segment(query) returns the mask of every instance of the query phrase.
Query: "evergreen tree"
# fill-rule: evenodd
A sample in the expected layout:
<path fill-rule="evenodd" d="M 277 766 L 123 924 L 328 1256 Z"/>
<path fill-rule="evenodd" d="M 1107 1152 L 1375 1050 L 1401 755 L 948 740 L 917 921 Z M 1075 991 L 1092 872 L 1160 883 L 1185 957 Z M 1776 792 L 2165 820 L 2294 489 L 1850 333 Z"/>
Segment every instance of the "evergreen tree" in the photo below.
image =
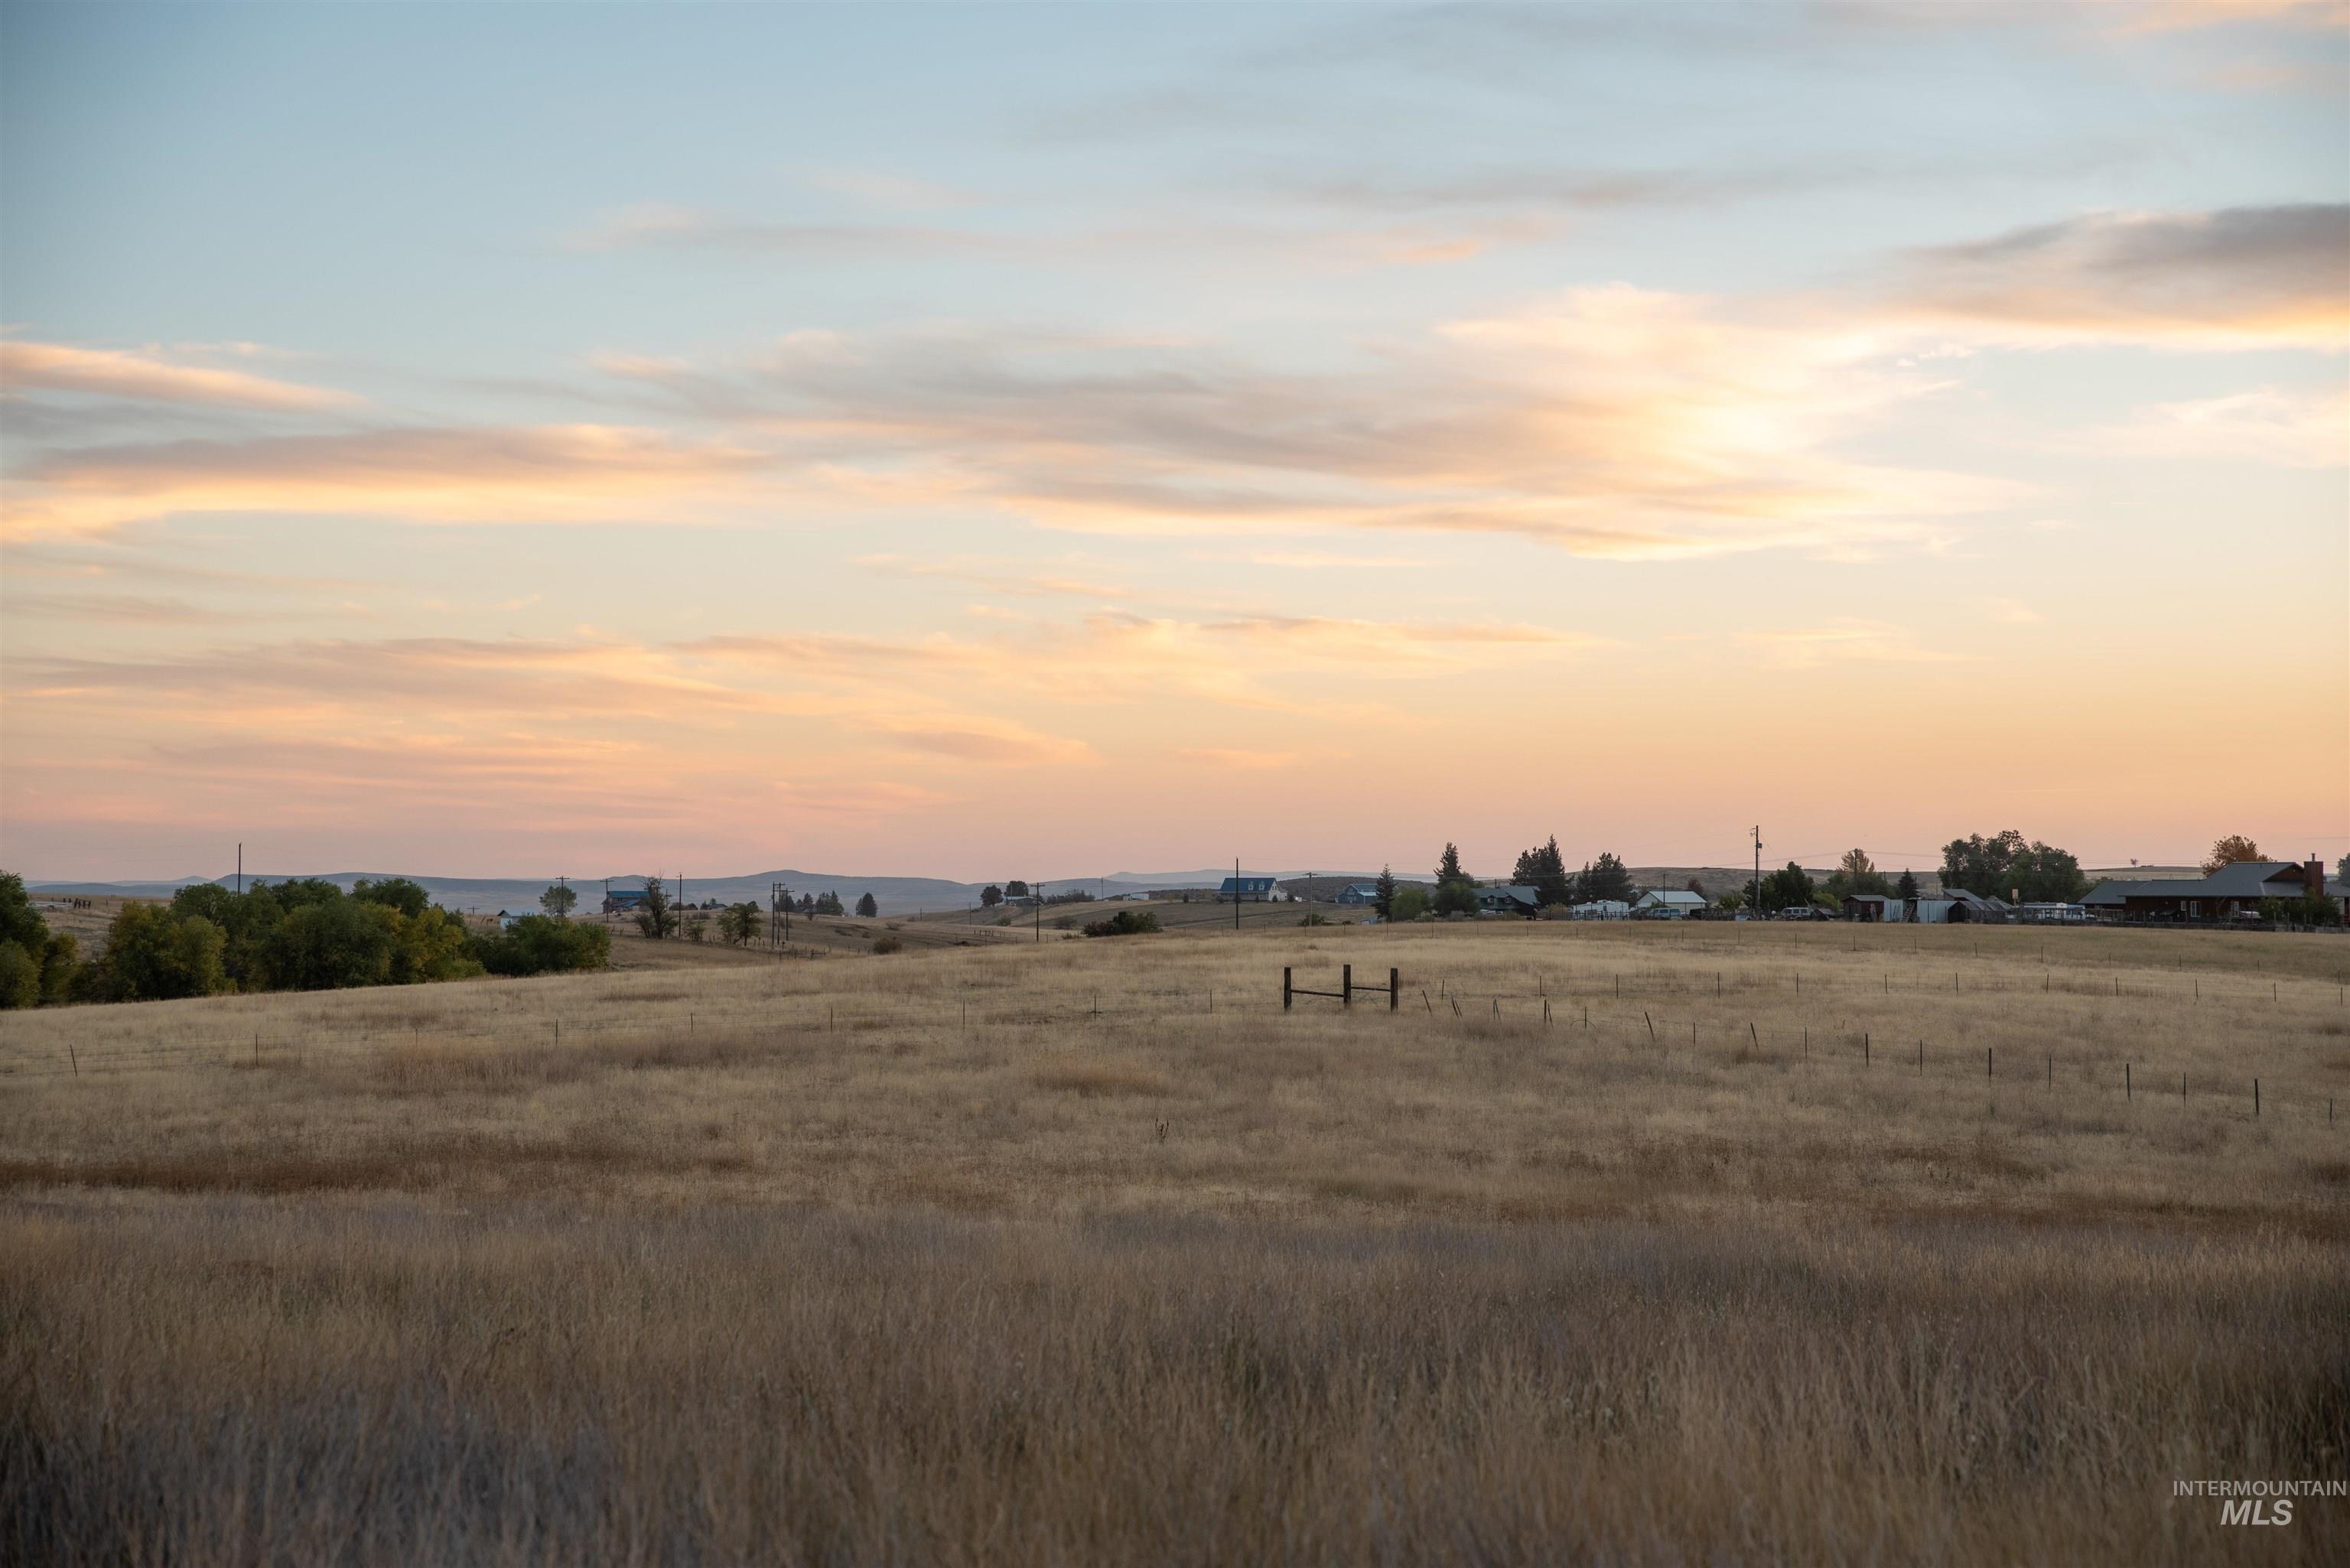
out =
<path fill-rule="evenodd" d="M 1612 900 L 1629 902 L 1635 895 L 1635 887 L 1627 867 L 1611 852 L 1604 852 L 1594 861 L 1588 862 L 1574 881 L 1573 890 L 1579 901 Z"/>
<path fill-rule="evenodd" d="M 1461 867 L 1457 846 L 1449 841 L 1444 847 L 1437 872 L 1437 886 L 1432 907 L 1438 914 L 1476 913 L 1477 904 L 1473 885 Z"/>
<path fill-rule="evenodd" d="M 1513 882 L 1536 888 L 1542 904 L 1562 904 L 1570 901 L 1572 883 L 1554 835 L 1544 845 L 1521 853 L 1513 868 Z"/>
<path fill-rule="evenodd" d="M 878 903 L 874 896 L 868 891 L 862 896 L 856 906 L 856 912 L 859 917 L 871 918 L 878 915 Z"/>
<path fill-rule="evenodd" d="M 1030 896 L 1030 889 L 1024 880 L 1015 878 L 1008 881 L 1004 886 L 1004 896 L 1008 898 L 1024 898 Z"/>
<path fill-rule="evenodd" d="M 1919 897 L 1919 885 L 1913 872 L 1906 867 L 1900 875 L 1895 888 L 1895 896 L 1903 900 L 1914 899 Z"/>
<path fill-rule="evenodd" d="M 1384 866 L 1375 884 L 1375 906 L 1381 920 L 1386 921 L 1393 919 L 1398 883 L 1390 866 Z"/>

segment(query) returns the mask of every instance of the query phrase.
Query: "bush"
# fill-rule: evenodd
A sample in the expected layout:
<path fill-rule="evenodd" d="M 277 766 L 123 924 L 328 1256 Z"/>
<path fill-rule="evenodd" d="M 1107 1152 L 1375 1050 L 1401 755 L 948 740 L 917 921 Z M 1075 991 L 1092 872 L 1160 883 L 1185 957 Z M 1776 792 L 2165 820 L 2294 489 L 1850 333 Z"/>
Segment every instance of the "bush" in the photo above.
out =
<path fill-rule="evenodd" d="M 0 1009 L 31 1008 L 41 1001 L 41 968 L 21 943 L 15 940 L 0 940 Z"/>
<path fill-rule="evenodd" d="M 903 951 L 904 944 L 900 938 L 885 933 L 875 938 L 871 944 L 871 950 L 876 954 L 884 955 Z"/>
<path fill-rule="evenodd" d="M 1336 923 L 1319 911 L 1309 910 L 1296 924 L 1303 927 L 1315 927 L 1331 925 Z"/>
<path fill-rule="evenodd" d="M 215 994 L 233 989 L 222 959 L 225 940 L 222 929 L 202 916 L 176 919 L 170 909 L 155 904 L 126 903 L 111 924 L 97 990 L 105 999 L 114 1001 L 164 1000 Z"/>
<path fill-rule="evenodd" d="M 1427 891 L 1419 887 L 1406 887 L 1398 888 L 1393 899 L 1388 918 L 1393 921 L 1410 921 L 1418 919 L 1428 910 L 1429 901 Z"/>
<path fill-rule="evenodd" d="M 610 935 L 601 924 L 571 922 L 543 916 L 525 916 L 509 929 L 473 939 L 473 957 L 489 972 L 508 977 L 603 969 L 608 965 Z"/>
<path fill-rule="evenodd" d="M 1474 915 L 1479 909 L 1474 884 L 1465 880 L 1448 880 L 1439 883 L 1432 906 L 1439 915 Z"/>
<path fill-rule="evenodd" d="M 1091 938 L 1157 933 L 1160 929 L 1155 911 L 1126 909 L 1104 919 L 1088 923 L 1084 928 L 1085 936 Z"/>

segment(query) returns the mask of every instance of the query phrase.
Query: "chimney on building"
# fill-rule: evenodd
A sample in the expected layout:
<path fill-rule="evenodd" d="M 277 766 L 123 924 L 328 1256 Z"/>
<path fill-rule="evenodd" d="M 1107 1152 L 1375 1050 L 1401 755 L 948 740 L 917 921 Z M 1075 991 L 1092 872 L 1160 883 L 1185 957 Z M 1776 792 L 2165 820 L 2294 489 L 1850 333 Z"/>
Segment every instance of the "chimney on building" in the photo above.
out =
<path fill-rule="evenodd" d="M 2302 868 L 2306 897 L 2316 898 L 2324 896 L 2325 880 L 2324 863 L 2321 858 L 2312 857 L 2304 862 Z"/>

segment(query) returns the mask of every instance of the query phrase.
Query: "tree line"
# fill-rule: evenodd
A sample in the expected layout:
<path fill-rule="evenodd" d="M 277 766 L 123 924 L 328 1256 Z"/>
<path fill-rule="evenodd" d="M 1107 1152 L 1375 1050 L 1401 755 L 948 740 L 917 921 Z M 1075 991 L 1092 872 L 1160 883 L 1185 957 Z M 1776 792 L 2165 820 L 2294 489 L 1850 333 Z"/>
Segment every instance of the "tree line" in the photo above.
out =
<path fill-rule="evenodd" d="M 101 954 L 85 962 L 71 934 L 51 932 L 16 874 L 0 874 L 0 1006 L 17 1007 L 88 1001 L 149 1001 L 236 992 L 319 990 L 602 968 L 608 961 L 609 935 L 600 928 L 534 915 L 495 932 L 471 932 L 458 915 L 431 904 L 424 888 L 410 879 L 359 880 L 349 892 L 318 877 L 258 884 L 241 893 L 213 883 L 182 888 L 168 903 L 127 902 L 111 921 Z"/>

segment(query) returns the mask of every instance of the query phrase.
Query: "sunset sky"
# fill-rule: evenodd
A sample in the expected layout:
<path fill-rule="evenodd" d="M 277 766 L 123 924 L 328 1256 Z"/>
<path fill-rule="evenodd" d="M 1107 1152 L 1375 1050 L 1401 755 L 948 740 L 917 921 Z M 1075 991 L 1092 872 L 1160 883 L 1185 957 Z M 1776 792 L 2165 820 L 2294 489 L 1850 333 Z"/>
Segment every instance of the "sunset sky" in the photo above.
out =
<path fill-rule="evenodd" d="M 247 867 L 485 876 L 811 869 L 967 877 L 1202 866 L 1427 869 L 1448 837 L 1483 875 L 1554 832 L 1571 860 L 1738 865 L 1759 822 L 1768 859 L 1931 865 L 1948 838 L 2013 826 L 2100 865 L 2189 860 L 2229 832 L 2287 858 L 2350 844 L 2350 10 L 2254 2 L 2167 5 L 1688 5 L 1468 10 L 1341 6 L 57 6 L 0 8 L 0 864 L 35 877 L 165 877 Z"/>

